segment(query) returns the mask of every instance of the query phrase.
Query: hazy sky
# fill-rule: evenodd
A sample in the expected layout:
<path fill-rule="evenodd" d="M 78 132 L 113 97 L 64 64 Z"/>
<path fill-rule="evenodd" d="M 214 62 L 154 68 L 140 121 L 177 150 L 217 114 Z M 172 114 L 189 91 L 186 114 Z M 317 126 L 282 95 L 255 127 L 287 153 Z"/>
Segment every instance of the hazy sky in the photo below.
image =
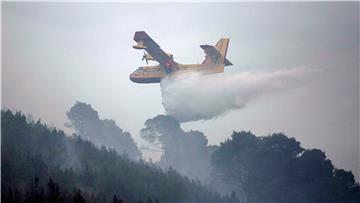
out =
<path fill-rule="evenodd" d="M 146 120 L 164 112 L 159 84 L 144 85 L 131 83 L 128 75 L 139 66 L 145 65 L 141 59 L 142 51 L 132 49 L 134 31 L 144 30 L 168 52 L 173 53 L 176 61 L 182 63 L 196 63 L 202 61 L 204 54 L 200 48 L 199 44 L 214 44 L 220 37 L 230 37 L 230 43 L 227 56 L 234 65 L 225 70 L 234 73 L 257 70 L 266 71 L 303 67 L 322 69 L 306 84 L 297 88 L 260 98 L 246 108 L 230 112 L 214 120 L 186 123 L 181 126 L 187 130 L 194 129 L 203 131 L 208 138 L 210 144 L 218 144 L 230 135 L 233 130 L 249 130 L 258 135 L 266 135 L 273 132 L 283 132 L 299 140 L 305 148 L 321 148 L 337 167 L 352 170 L 357 176 L 359 165 L 359 116 L 359 65 L 359 3 L 172 3 L 6 3 L 2 2 L 2 107 L 22 111 L 62 129 L 67 119 L 65 114 L 77 100 L 91 104 L 99 113 L 100 117 L 114 119 L 121 128 L 130 132 L 139 144 L 143 143 L 138 133 Z"/>

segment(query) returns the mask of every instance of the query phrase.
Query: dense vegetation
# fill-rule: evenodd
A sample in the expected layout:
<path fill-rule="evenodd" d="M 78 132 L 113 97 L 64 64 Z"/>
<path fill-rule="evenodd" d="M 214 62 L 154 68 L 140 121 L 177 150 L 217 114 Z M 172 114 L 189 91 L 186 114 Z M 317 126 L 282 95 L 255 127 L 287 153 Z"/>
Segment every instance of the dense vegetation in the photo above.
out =
<path fill-rule="evenodd" d="M 178 174 L 175 170 L 171 169 L 164 171 L 152 164 L 140 160 L 136 162 L 131 160 L 124 155 L 120 155 L 114 150 L 103 147 L 99 149 L 90 142 L 86 141 L 75 135 L 71 137 L 65 135 L 62 131 L 51 129 L 39 121 L 28 123 L 25 116 L 20 113 L 13 113 L 7 110 L 1 112 L 2 144 L 1 148 L 2 190 L 2 202 L 16 201 L 29 202 L 104 202 L 114 200 L 114 194 L 118 200 L 124 199 L 130 202 L 134 201 L 175 202 L 225 202 L 229 199 L 223 199 L 214 193 L 208 191 L 198 182 L 190 180 Z M 51 197 L 58 200 L 50 201 Z"/>
<path fill-rule="evenodd" d="M 282 134 L 274 134 L 270 136 L 262 137 L 256 137 L 253 133 L 241 131 L 243 132 L 234 132 L 231 139 L 226 140 L 212 156 L 213 175 L 227 184 L 222 187 L 230 187 L 235 190 L 244 190 L 237 192 L 246 194 L 247 198 L 246 202 L 264 202 L 322 202 L 331 203 L 344 202 L 349 203 L 354 202 L 360 202 L 360 189 L 359 184 L 355 183 L 354 177 L 352 173 L 340 169 L 336 169 L 322 151 L 317 149 L 305 150 L 300 146 L 300 143 L 293 138 L 289 138 Z"/>
<path fill-rule="evenodd" d="M 87 135 L 87 141 L 76 135 L 67 136 L 61 131 L 50 128 L 40 122 L 28 122 L 23 114 L 6 111 L 1 112 L 2 143 L 1 147 L 2 191 L 2 202 L 20 203 L 25 202 L 54 202 L 58 203 L 67 202 L 144 202 L 148 203 L 169 202 L 272 202 L 296 203 L 301 202 L 351 203 L 360 202 L 360 187 L 351 172 L 336 168 L 320 149 L 303 149 L 299 142 L 280 133 L 259 138 L 250 132 L 234 132 L 232 136 L 218 146 L 208 146 L 206 136 L 198 131 L 183 131 L 178 121 L 171 117 L 161 115 L 147 120 L 141 132 L 142 137 L 162 149 L 164 153 L 159 162 L 152 163 L 133 159 L 138 155 L 136 146 L 129 134 L 117 127 L 114 122 L 109 122 L 99 119 L 95 110 L 83 103 L 77 103 L 77 108 L 71 111 L 71 125 Z M 88 140 L 100 140 L 101 136 L 117 142 L 107 147 L 94 144 Z M 95 132 L 109 135 L 96 135 L 90 131 L 95 124 L 99 124 L 101 130 Z M 112 145 L 123 152 L 134 153 L 130 157 L 111 148 Z M 86 112 L 92 113 L 92 121 L 82 122 L 87 119 Z M 128 149 L 121 140 L 133 146 Z M 191 180 L 184 175 L 203 181 Z M 210 191 L 221 192 L 223 196 Z M 115 136 L 123 136 L 120 140 Z"/>

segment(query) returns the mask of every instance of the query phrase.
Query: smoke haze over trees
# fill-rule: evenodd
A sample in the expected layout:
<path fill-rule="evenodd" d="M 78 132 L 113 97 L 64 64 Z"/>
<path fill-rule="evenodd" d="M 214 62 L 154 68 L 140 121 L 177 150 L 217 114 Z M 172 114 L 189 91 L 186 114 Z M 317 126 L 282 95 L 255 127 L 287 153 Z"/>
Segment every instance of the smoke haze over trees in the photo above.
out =
<path fill-rule="evenodd" d="M 129 143 L 136 147 L 129 134 L 123 139 L 114 139 L 116 136 L 121 137 L 125 133 L 114 123 L 109 120 L 110 128 L 99 118 L 98 114 L 90 105 L 78 102 L 68 113 L 73 122 L 86 137 L 87 141 L 76 135 L 66 136 L 62 131 L 50 128 L 40 122 L 28 121 L 22 113 L 13 113 L 9 110 L 1 112 L 2 146 L 2 157 L 1 161 L 2 173 L 2 202 L 47 202 L 50 198 L 60 202 L 104 202 L 125 200 L 129 201 L 142 200 L 165 202 L 287 202 L 326 202 L 330 203 L 345 202 L 353 203 L 360 201 L 360 186 L 355 181 L 352 172 L 336 168 L 320 149 L 304 149 L 298 141 L 281 133 L 277 133 L 260 138 L 249 132 L 234 132 L 232 136 L 218 146 L 209 146 L 205 135 L 198 131 L 184 131 L 177 120 L 171 116 L 159 115 L 145 122 L 145 126 L 141 131 L 141 137 L 163 151 L 161 159 L 154 163 L 141 160 L 134 160 L 135 156 L 123 155 L 124 150 L 116 150 Z M 109 136 L 116 141 L 116 145 L 106 145 L 106 142 L 101 142 L 102 136 Z M 111 132 L 97 137 L 92 130 L 98 133 Z M 95 140 L 99 142 L 95 145 L 89 140 Z"/>
<path fill-rule="evenodd" d="M 234 132 L 231 138 L 217 146 L 207 146 L 207 140 L 203 133 L 196 131 L 185 132 L 181 129 L 179 121 L 170 116 L 159 115 L 145 122 L 145 127 L 141 131 L 141 136 L 163 150 L 163 155 L 157 164 L 163 168 L 172 167 L 184 175 L 200 180 L 222 194 L 231 194 L 234 190 L 239 198 L 246 202 L 356 202 L 360 200 L 360 188 L 351 172 L 335 168 L 329 159 L 327 159 L 325 153 L 318 149 L 304 149 L 296 139 L 286 137 L 282 132 L 263 137 L 257 137 L 250 132 Z"/>
<path fill-rule="evenodd" d="M 128 201 L 143 200 L 156 200 L 164 202 L 228 202 L 226 198 L 222 198 L 214 193 L 210 192 L 197 182 L 192 181 L 171 169 L 164 171 L 152 164 L 141 161 L 133 161 L 111 149 L 97 148 L 91 142 L 82 140 L 79 136 L 67 136 L 61 131 L 54 129 L 50 129 L 45 125 L 39 122 L 27 123 L 24 115 L 20 113 L 15 114 L 10 111 L 1 111 L 2 144 L 1 148 L 2 190 L 2 199 L 4 203 L 12 196 L 21 197 L 24 201 L 24 194 L 29 192 L 39 198 L 45 198 L 44 189 L 50 178 L 61 188 L 61 195 L 65 198 L 75 198 L 80 199 L 85 195 L 87 199 L 93 202 L 107 202 L 115 195 Z M 66 160 L 77 155 L 77 164 L 83 167 L 76 167 L 74 162 Z M 71 195 L 75 188 L 80 188 L 82 192 Z M 46 202 L 48 201 L 28 201 L 30 202 Z M 66 150 L 70 147 L 74 149 L 72 151 Z"/>
<path fill-rule="evenodd" d="M 171 116 L 159 115 L 151 119 L 148 119 L 145 123 L 145 127 L 141 131 L 141 137 L 153 144 L 162 149 L 163 153 L 160 160 L 157 164 L 164 168 L 172 167 L 181 173 L 191 178 L 199 179 L 203 182 L 208 183 L 210 176 L 210 165 L 211 147 L 207 147 L 208 141 L 202 132 L 197 131 L 193 131 L 186 132 L 180 128 L 180 123 Z"/>
<path fill-rule="evenodd" d="M 90 104 L 80 102 L 76 102 L 74 106 L 73 105 L 68 113 L 67 111 L 67 115 L 70 121 L 68 125 L 76 130 L 76 133 L 86 139 L 87 139 L 100 146 L 104 145 L 107 147 L 113 148 L 117 150 L 117 152 L 127 154 L 130 158 L 134 159 L 138 159 L 141 155 L 133 139 L 129 133 L 123 130 L 117 126 L 114 120 L 108 119 L 100 119 L 97 111 L 92 108 Z"/>

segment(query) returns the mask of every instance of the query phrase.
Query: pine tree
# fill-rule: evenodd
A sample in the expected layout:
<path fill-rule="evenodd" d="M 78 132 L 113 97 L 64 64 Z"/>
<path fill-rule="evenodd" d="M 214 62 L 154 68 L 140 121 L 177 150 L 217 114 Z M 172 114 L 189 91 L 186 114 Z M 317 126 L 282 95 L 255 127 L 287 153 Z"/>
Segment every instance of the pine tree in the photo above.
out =
<path fill-rule="evenodd" d="M 86 203 L 85 199 L 84 198 L 81 193 L 81 191 L 82 190 L 79 189 L 75 190 L 74 194 L 73 203 Z"/>

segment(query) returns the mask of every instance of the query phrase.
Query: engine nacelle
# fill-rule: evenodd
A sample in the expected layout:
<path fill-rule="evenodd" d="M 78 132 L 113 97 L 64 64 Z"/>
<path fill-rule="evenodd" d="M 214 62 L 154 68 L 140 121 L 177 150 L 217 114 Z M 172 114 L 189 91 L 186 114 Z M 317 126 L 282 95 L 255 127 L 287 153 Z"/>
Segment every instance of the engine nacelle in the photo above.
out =
<path fill-rule="evenodd" d="M 138 41 L 136 45 L 133 45 L 133 48 L 136 49 L 144 49 L 148 48 L 144 45 L 143 41 Z"/>
<path fill-rule="evenodd" d="M 155 59 L 149 54 L 148 53 L 144 53 L 142 60 L 150 61 L 148 60 L 152 61 Z"/>

